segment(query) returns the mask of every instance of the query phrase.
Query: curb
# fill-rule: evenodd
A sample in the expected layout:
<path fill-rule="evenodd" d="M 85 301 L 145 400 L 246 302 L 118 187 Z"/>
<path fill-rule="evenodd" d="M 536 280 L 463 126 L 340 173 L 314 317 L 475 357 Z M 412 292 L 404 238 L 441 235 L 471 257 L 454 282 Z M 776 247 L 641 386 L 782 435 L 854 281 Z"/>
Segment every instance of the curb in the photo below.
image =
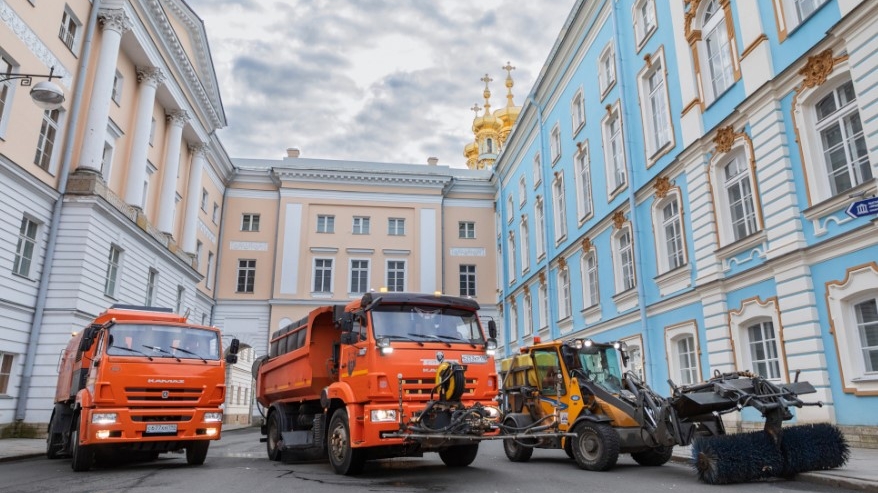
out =
<path fill-rule="evenodd" d="M 26 459 L 42 457 L 45 457 L 45 453 L 25 453 L 12 456 L 0 457 L 0 463 L 9 462 Z"/>

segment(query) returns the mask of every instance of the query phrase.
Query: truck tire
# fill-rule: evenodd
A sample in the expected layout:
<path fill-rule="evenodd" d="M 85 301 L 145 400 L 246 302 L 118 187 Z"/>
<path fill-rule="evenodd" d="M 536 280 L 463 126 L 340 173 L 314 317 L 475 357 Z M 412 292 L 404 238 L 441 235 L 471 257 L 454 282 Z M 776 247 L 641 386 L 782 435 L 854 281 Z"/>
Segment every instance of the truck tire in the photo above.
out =
<path fill-rule="evenodd" d="M 267 428 L 266 449 L 268 458 L 273 461 L 280 461 L 282 457 L 282 452 L 279 446 L 281 439 L 281 425 L 279 416 L 277 411 L 271 412 L 268 418 Z"/>
<path fill-rule="evenodd" d="M 661 466 L 669 461 L 672 456 L 673 450 L 673 446 L 659 446 L 640 452 L 631 453 L 632 458 L 639 464 L 642 466 L 654 467 Z"/>
<path fill-rule="evenodd" d="M 582 421 L 574 427 L 573 431 L 577 435 L 573 440 L 572 448 L 577 465 L 583 469 L 594 471 L 605 471 L 610 469 L 616 464 L 619 453 L 619 437 L 615 430 L 607 424 L 588 421 Z"/>
<path fill-rule="evenodd" d="M 186 460 L 188 465 L 202 465 L 205 461 L 209 449 L 210 441 L 206 440 L 192 441 L 186 447 Z"/>
<path fill-rule="evenodd" d="M 72 459 L 71 466 L 74 472 L 82 472 L 90 470 L 94 463 L 95 454 L 91 446 L 79 445 L 79 429 L 74 429 L 70 436 L 71 444 L 71 449 Z M 78 416 L 74 419 L 79 420 Z"/>
<path fill-rule="evenodd" d="M 329 461 L 336 473 L 344 475 L 354 475 L 358 474 L 362 471 L 365 464 L 364 450 L 352 448 L 348 416 L 345 409 L 338 409 L 334 413 L 331 419 L 328 431 L 328 453 Z"/>
<path fill-rule="evenodd" d="M 478 453 L 479 443 L 474 444 L 458 445 L 450 447 L 439 452 L 440 457 L 447 467 L 456 468 L 469 466 L 475 459 Z"/>
<path fill-rule="evenodd" d="M 60 457 L 63 446 L 62 441 L 62 435 L 59 433 L 53 433 L 53 427 L 55 426 L 56 414 L 53 410 L 48 427 L 47 440 L 46 453 L 47 459 L 56 459 Z"/>

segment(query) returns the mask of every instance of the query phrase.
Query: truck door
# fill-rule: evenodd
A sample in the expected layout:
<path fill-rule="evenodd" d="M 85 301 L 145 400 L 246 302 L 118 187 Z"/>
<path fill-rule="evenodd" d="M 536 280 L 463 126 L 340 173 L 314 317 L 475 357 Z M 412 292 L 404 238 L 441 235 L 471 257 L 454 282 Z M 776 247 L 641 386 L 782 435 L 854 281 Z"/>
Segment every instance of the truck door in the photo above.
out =
<path fill-rule="evenodd" d="M 340 350 L 339 373 L 340 380 L 348 383 L 354 391 L 356 395 L 365 397 L 368 391 L 368 370 L 369 360 L 367 356 L 369 344 L 365 320 L 364 316 L 354 316 L 351 344 L 341 344 Z"/>

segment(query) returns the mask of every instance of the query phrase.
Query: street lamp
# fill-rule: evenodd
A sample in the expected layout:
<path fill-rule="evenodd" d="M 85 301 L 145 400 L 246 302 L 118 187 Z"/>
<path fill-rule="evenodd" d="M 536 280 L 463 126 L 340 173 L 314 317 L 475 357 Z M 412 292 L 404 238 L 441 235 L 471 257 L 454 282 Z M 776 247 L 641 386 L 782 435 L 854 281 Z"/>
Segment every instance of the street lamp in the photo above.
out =
<path fill-rule="evenodd" d="M 0 76 L 0 83 L 12 80 L 21 80 L 20 86 L 30 87 L 34 77 L 49 79 L 31 86 L 30 94 L 35 104 L 39 107 L 45 110 L 51 110 L 59 108 L 65 100 L 63 90 L 56 84 L 50 81 L 54 78 L 62 78 L 54 74 L 54 67 L 52 67 L 49 75 L 29 74 L 24 74 L 18 73 L 14 74 L 8 73 Z"/>

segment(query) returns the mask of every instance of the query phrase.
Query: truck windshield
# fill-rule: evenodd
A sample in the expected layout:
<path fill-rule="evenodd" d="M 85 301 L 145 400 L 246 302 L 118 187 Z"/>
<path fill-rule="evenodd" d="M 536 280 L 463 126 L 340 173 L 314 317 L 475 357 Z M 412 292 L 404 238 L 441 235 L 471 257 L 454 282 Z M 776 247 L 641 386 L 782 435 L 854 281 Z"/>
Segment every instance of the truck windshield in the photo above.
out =
<path fill-rule="evenodd" d="M 602 347 L 593 346 L 582 348 L 579 352 L 579 358 L 582 369 L 585 371 L 586 377 L 599 386 L 612 393 L 619 393 L 621 390 L 621 368 L 617 351 L 611 347 Z"/>
<path fill-rule="evenodd" d="M 371 311 L 373 331 L 376 338 L 386 337 L 391 339 L 406 340 L 412 340 L 422 342 L 439 340 L 443 342 L 451 343 L 484 344 L 484 340 L 478 320 L 477 314 L 471 311 L 451 308 L 439 308 L 431 306 L 396 305 L 380 305 Z"/>
<path fill-rule="evenodd" d="M 106 354 L 111 355 L 122 356 L 208 360 L 219 360 L 219 333 L 209 330 L 185 326 L 171 326 L 140 324 L 124 324 L 120 323 L 110 328 Z"/>

